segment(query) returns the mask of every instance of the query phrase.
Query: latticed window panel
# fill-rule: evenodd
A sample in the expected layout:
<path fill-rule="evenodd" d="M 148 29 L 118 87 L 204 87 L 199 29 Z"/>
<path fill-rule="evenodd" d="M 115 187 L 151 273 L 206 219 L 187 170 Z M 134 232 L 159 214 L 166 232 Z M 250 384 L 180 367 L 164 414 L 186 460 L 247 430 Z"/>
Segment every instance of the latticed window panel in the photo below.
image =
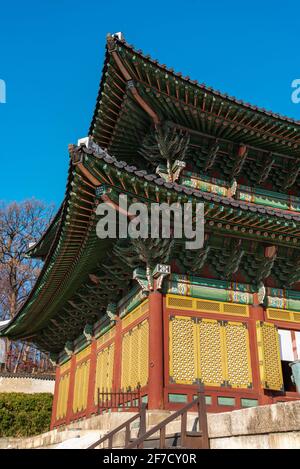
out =
<path fill-rule="evenodd" d="M 211 386 L 221 386 L 226 380 L 225 375 L 226 377 L 226 353 L 224 349 L 222 337 L 222 325 L 218 320 L 201 319 L 198 325 L 199 336 L 198 343 L 198 348 L 199 356 L 198 354 L 199 371 L 198 373 L 199 377 L 204 384 Z"/>
<path fill-rule="evenodd" d="M 69 391 L 70 373 L 66 373 L 60 378 L 58 392 L 57 408 L 56 413 L 56 418 L 57 420 L 66 417 L 67 411 L 67 406 Z"/>
<path fill-rule="evenodd" d="M 112 388 L 113 375 L 114 357 L 114 343 L 102 350 L 98 352 L 97 356 L 96 369 L 95 385 L 94 392 L 94 403 L 96 404 L 98 401 L 98 388 L 100 392 L 105 391 L 111 392 Z"/>
<path fill-rule="evenodd" d="M 125 389 L 131 388 L 132 389 L 136 388 L 138 384 L 141 386 L 145 386 L 148 381 L 149 346 L 149 323 L 147 319 L 123 335 L 122 342 L 122 388 Z"/>
<path fill-rule="evenodd" d="M 278 390 L 283 390 L 283 382 L 280 352 L 279 334 L 275 325 L 270 323 L 257 321 L 256 325 L 260 372 L 260 375 L 262 386 L 267 389 Z"/>
<path fill-rule="evenodd" d="M 73 400 L 73 404 L 72 408 L 74 413 L 79 412 L 87 408 L 88 388 L 89 380 L 90 360 L 87 360 L 76 366 L 75 378 L 74 391 Z"/>
<path fill-rule="evenodd" d="M 231 303 L 227 302 L 209 300 L 171 294 L 168 294 L 166 298 L 167 303 L 167 307 L 176 310 L 190 310 L 205 313 L 219 314 L 244 317 L 249 317 L 249 308 L 248 304 Z"/>
<path fill-rule="evenodd" d="M 299 323 L 300 321 L 300 313 L 294 311 L 282 309 L 271 308 L 267 308 L 266 311 L 268 320 L 269 319 L 286 321 L 287 322 L 294 322 Z"/>
<path fill-rule="evenodd" d="M 189 317 L 177 316 L 170 318 L 169 328 L 170 346 L 170 377 L 173 382 L 184 384 L 192 384 L 196 382 L 197 376 L 197 360 L 196 337 L 196 323 Z"/>
<path fill-rule="evenodd" d="M 97 347 L 101 347 L 103 345 L 115 336 L 115 331 L 116 327 L 114 325 L 111 329 L 102 335 L 97 339 Z"/>
<path fill-rule="evenodd" d="M 71 365 L 71 360 L 68 360 L 67 362 L 61 365 L 60 366 L 60 372 L 61 376 L 63 374 L 70 369 Z"/>
<path fill-rule="evenodd" d="M 90 355 L 91 351 L 91 345 L 89 345 L 89 346 L 85 348 L 81 351 L 76 354 L 76 361 L 77 363 L 83 359 L 88 357 Z"/>
<path fill-rule="evenodd" d="M 172 295 L 168 295 L 167 298 L 167 306 L 171 308 L 186 309 L 192 309 L 193 305 L 193 300 L 190 298 L 188 298 L 180 296 Z"/>
<path fill-rule="evenodd" d="M 122 328 L 124 329 L 130 325 L 132 323 L 137 320 L 149 310 L 149 302 L 150 301 L 146 300 L 138 306 L 132 311 L 126 315 L 122 321 Z"/>
<path fill-rule="evenodd" d="M 223 330 L 226 352 L 226 380 L 230 386 L 237 388 L 248 388 L 252 387 L 252 377 L 248 330 L 246 324 L 235 322 L 225 322 Z"/>
<path fill-rule="evenodd" d="M 231 322 L 183 316 L 172 316 L 169 323 L 169 352 L 170 380 L 175 383 L 182 384 L 192 384 L 200 381 L 209 386 L 219 386 L 226 385 L 241 388 L 248 388 L 252 386 L 252 377 L 248 331 L 245 324 L 238 322 Z"/>
<path fill-rule="evenodd" d="M 198 300 L 196 302 L 196 306 L 197 310 L 208 312 L 220 313 L 221 311 L 221 303 L 212 301 Z"/>

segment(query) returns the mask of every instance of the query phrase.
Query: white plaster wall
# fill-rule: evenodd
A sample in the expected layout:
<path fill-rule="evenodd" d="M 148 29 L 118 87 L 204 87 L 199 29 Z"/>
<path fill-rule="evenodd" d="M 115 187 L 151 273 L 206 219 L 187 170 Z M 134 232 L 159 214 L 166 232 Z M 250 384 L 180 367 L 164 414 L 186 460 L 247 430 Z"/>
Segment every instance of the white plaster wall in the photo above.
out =
<path fill-rule="evenodd" d="M 0 377 L 0 393 L 12 392 L 33 393 L 50 393 L 54 394 L 54 390 L 55 380 L 42 379 L 27 377 L 29 378 L 11 377 Z"/>

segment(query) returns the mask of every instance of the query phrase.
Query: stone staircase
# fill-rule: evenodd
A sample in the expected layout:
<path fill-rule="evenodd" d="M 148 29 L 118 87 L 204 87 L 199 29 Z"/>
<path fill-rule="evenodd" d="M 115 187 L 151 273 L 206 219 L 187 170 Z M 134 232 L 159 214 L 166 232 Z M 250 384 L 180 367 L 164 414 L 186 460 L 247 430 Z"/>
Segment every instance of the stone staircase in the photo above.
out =
<path fill-rule="evenodd" d="M 182 447 L 181 436 L 181 421 L 180 417 L 178 417 L 170 423 L 166 428 L 165 445 L 166 448 L 177 448 Z M 149 423 L 147 427 L 148 432 L 149 431 L 158 427 L 156 426 L 166 419 L 166 412 L 156 412 L 155 414 L 151 413 L 147 419 Z M 189 437 L 196 433 L 194 428 L 197 428 L 198 417 L 196 412 L 192 412 L 187 414 L 187 433 Z M 145 440 L 144 445 L 144 449 L 153 448 L 160 448 L 160 436 L 159 431 L 157 431 Z M 124 448 L 126 444 L 126 430 L 124 429 L 115 435 L 113 442 L 113 448 L 118 449 Z M 136 426 L 131 429 L 131 436 L 128 442 L 133 443 L 138 438 L 139 430 L 139 426 Z M 108 448 L 108 443 L 107 441 L 100 446 L 96 447 L 96 449 L 104 448 Z"/>
<path fill-rule="evenodd" d="M 116 440 L 122 435 L 122 443 L 119 447 L 127 449 L 142 448 L 166 448 L 170 447 L 174 448 L 183 447 L 197 449 L 205 449 L 209 448 L 206 406 L 204 392 L 201 390 L 193 401 L 186 404 L 185 406 L 164 418 L 157 423 L 152 425 L 147 423 L 146 412 L 146 404 L 142 404 L 139 413 L 138 413 L 88 447 L 87 449 L 106 448 L 117 448 Z M 138 430 L 134 436 L 131 427 L 132 424 L 138 424 Z M 193 409 L 197 409 L 196 416 L 191 419 L 189 415 Z"/>

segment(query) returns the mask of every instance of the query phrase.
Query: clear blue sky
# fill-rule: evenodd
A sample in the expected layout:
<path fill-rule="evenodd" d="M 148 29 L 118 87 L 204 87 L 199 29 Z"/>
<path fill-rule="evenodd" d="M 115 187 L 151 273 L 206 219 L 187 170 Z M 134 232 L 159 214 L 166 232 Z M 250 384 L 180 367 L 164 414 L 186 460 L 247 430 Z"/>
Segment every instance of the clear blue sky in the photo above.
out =
<path fill-rule="evenodd" d="M 300 120 L 300 104 L 296 105 L 291 102 L 291 81 L 300 77 L 299 33 L 300 29 L 300 1 L 287 0 L 283 2 L 267 0 L 238 1 L 234 0 L 171 0 L 134 1 L 68 0 L 16 0 L 0 3 L 0 79 L 5 80 L 7 88 L 7 104 L 0 104 L 0 153 L 1 161 L 0 198 L 9 201 L 34 197 L 59 205 L 64 195 L 68 160 L 67 145 L 87 134 L 95 104 L 103 62 L 106 32 L 122 31 L 127 41 L 174 69 L 237 97 Z"/>

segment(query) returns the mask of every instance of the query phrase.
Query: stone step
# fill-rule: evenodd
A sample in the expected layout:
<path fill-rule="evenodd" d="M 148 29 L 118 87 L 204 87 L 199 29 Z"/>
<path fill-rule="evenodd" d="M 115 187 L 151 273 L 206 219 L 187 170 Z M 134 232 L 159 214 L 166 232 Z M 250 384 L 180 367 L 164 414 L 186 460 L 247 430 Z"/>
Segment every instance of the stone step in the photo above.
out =
<path fill-rule="evenodd" d="M 181 441 L 181 433 L 179 432 L 170 434 L 166 434 L 165 441 L 165 448 L 173 448 L 180 447 L 182 442 Z M 186 440 L 187 447 L 194 447 L 201 446 L 201 433 L 197 432 L 186 432 Z M 149 448 L 155 449 L 160 448 L 160 440 L 159 435 L 160 434 L 156 433 L 144 441 L 144 449 L 151 449 Z M 129 441 L 134 442 L 134 438 Z"/>

